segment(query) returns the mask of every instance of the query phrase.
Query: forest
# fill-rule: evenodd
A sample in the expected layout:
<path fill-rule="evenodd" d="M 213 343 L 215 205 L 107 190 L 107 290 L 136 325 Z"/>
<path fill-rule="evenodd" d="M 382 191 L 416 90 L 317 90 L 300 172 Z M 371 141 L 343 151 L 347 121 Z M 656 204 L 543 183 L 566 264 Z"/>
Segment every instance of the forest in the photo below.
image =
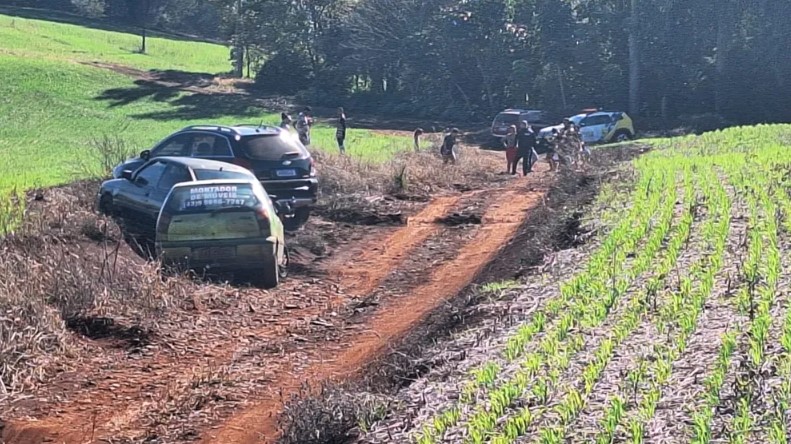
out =
<path fill-rule="evenodd" d="M 56 9 L 142 28 L 183 32 L 202 38 L 221 39 L 229 44 L 229 72 L 253 78 L 261 93 L 296 96 L 300 102 L 329 106 L 344 106 L 356 113 L 466 121 L 486 120 L 505 106 L 524 106 L 566 113 L 592 107 L 625 110 L 640 120 L 642 127 L 670 127 L 697 119 L 716 125 L 789 121 L 791 57 L 786 53 L 791 40 L 791 2 L 784 0 L 247 0 L 2 0 L 0 4 Z"/>

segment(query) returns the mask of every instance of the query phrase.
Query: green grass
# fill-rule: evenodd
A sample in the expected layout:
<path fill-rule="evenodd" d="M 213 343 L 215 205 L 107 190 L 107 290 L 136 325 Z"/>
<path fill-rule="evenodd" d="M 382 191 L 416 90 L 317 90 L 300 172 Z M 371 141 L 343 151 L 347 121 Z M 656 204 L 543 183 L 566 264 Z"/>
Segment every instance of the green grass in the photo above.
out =
<path fill-rule="evenodd" d="M 96 60 L 121 64 L 143 69 L 169 69 L 205 72 L 228 71 L 227 49 L 220 45 L 152 38 L 149 43 L 149 53 L 145 55 L 133 53 L 139 42 L 137 36 L 45 21 L 23 19 L 0 15 L 0 152 L 4 157 L 0 167 L 0 195 L 5 195 L 9 190 L 58 185 L 79 178 L 81 171 L 76 165 L 88 156 L 92 141 L 106 136 L 119 137 L 138 151 L 148 148 L 174 131 L 191 124 L 278 123 L 280 114 L 262 109 L 249 96 L 229 94 L 195 94 L 138 82 L 134 79 L 111 71 L 79 63 Z M 350 155 L 372 161 L 383 161 L 393 157 L 394 152 L 412 147 L 408 138 L 372 134 L 368 131 L 351 129 L 347 135 L 347 148 Z M 312 149 L 337 150 L 333 128 L 318 126 L 314 129 Z"/>
<path fill-rule="evenodd" d="M 197 42 L 184 41 L 153 37 L 147 39 L 147 54 L 139 54 L 141 39 L 137 35 L 86 28 L 80 26 L 0 15 L 0 53 L 28 58 L 88 62 L 96 61 L 119 64 L 140 69 L 168 69 L 195 72 L 222 73 L 230 71 L 228 47 L 221 45 Z"/>

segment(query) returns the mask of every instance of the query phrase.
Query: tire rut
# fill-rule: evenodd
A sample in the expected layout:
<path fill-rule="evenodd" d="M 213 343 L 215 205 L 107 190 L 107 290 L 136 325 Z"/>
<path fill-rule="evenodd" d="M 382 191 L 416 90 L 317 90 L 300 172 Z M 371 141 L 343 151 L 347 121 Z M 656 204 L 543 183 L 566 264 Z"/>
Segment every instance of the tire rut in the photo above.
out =
<path fill-rule="evenodd" d="M 93 442 L 130 427 L 143 415 L 154 396 L 150 390 L 160 380 L 191 380 L 188 368 L 206 364 L 206 358 L 221 365 L 236 358 L 238 351 L 236 339 L 252 337 L 257 340 L 282 336 L 285 328 L 280 324 L 246 331 L 234 331 L 230 341 L 216 345 L 215 352 L 198 356 L 180 356 L 176 353 L 153 358 L 145 373 L 135 372 L 123 374 L 123 364 L 85 392 L 77 393 L 75 401 L 65 405 L 54 405 L 43 409 L 50 418 L 28 421 L 11 420 L 7 423 L 0 441 L 28 444 L 50 442 L 67 444 Z M 288 318 L 307 319 L 334 305 L 341 305 L 352 296 L 365 296 L 379 287 L 392 271 L 402 264 L 411 251 L 447 227 L 426 223 L 446 215 L 468 199 L 478 197 L 481 192 L 437 198 L 409 221 L 406 226 L 387 230 L 383 240 L 381 235 L 368 240 L 359 248 L 341 254 L 331 260 L 325 271 L 330 275 L 324 292 L 333 293 L 321 307 L 310 306 L 290 312 Z M 471 241 L 459 254 L 452 267 L 462 271 L 455 275 L 457 282 L 465 282 L 468 273 L 476 273 L 510 237 L 518 227 L 518 216 L 538 201 L 541 193 L 525 194 L 518 185 L 525 181 L 514 181 L 487 212 L 496 220 L 507 220 L 506 227 L 483 227 L 473 241 L 489 240 L 492 247 L 479 248 Z M 429 299 L 420 311 L 410 308 L 410 318 L 406 324 L 400 319 L 379 318 L 380 312 L 368 324 L 376 325 L 381 322 L 393 331 L 384 336 L 372 331 L 355 334 L 360 343 L 345 359 L 350 369 L 362 362 L 372 350 L 382 345 L 383 337 L 392 338 L 404 331 L 443 299 L 439 297 Z M 451 296 L 450 290 L 459 286 L 456 292 L 463 288 L 462 284 L 449 285 L 436 272 L 431 279 L 432 291 Z M 289 286 L 293 293 L 300 291 L 300 285 Z"/>

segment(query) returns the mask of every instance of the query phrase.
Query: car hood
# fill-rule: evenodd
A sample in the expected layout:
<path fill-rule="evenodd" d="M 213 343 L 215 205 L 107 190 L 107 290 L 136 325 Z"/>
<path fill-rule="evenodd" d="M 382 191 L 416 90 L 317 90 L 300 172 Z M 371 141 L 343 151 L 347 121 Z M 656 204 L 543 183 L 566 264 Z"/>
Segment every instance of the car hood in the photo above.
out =
<path fill-rule="evenodd" d="M 128 169 L 134 171 L 140 167 L 146 161 L 139 157 L 130 158 L 118 165 L 113 169 L 112 174 L 113 178 L 117 179 L 121 178 L 122 170 Z"/>
<path fill-rule="evenodd" d="M 127 179 L 111 179 L 104 181 L 101 185 L 100 189 L 100 193 L 104 193 L 111 192 L 118 190 Z"/>
<path fill-rule="evenodd" d="M 543 128 L 538 132 L 538 136 L 541 137 L 547 137 L 551 135 L 553 129 L 555 129 L 559 131 L 564 127 L 561 123 L 560 125 L 556 125 Z"/>

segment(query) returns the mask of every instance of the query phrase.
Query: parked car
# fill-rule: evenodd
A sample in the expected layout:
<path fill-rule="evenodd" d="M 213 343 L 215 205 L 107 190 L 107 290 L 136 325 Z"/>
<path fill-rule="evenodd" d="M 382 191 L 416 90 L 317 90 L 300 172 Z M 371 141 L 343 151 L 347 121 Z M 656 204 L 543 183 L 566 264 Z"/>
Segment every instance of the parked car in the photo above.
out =
<path fill-rule="evenodd" d="M 635 136 L 635 131 L 632 119 L 625 112 L 600 112 L 602 111 L 589 114 L 579 122 L 580 132 L 583 141 L 588 144 L 621 142 L 633 139 Z"/>
<path fill-rule="evenodd" d="M 130 234 L 153 240 L 156 222 L 165 199 L 173 187 L 179 183 L 209 180 L 227 180 L 231 179 L 256 180 L 255 176 L 245 168 L 223 162 L 209 160 L 178 157 L 155 157 L 146 162 L 135 171 L 124 170 L 119 178 L 106 181 L 102 184 L 97 195 L 96 205 L 98 212 L 121 219 L 125 227 Z"/>
<path fill-rule="evenodd" d="M 521 121 L 528 121 L 532 128 L 537 131 L 549 125 L 549 116 L 547 112 L 539 110 L 511 109 L 507 109 L 497 114 L 492 123 L 491 130 L 491 138 L 490 145 L 495 148 L 503 147 L 503 141 L 508 129 L 512 125 L 519 127 Z"/>
<path fill-rule="evenodd" d="M 150 159 L 166 156 L 173 157 L 188 157 L 223 161 L 249 169 L 260 180 L 267 191 L 277 202 L 288 202 L 294 212 L 283 220 L 288 230 L 297 229 L 308 220 L 311 209 L 318 197 L 318 180 L 314 160 L 308 150 L 301 144 L 296 136 L 286 130 L 275 127 L 252 125 L 223 126 L 219 125 L 198 125 L 187 127 L 169 136 L 149 150 L 142 151 L 138 157 L 129 160 L 117 166 L 112 173 L 115 178 L 120 178 L 125 171 L 134 171 Z"/>
<path fill-rule="evenodd" d="M 249 277 L 251 282 L 270 288 L 276 287 L 281 279 L 286 277 L 288 261 L 283 225 L 272 202 L 259 181 L 253 177 L 248 179 L 221 180 L 205 180 L 181 183 L 174 186 L 165 199 L 156 224 L 155 251 L 165 266 L 182 266 L 192 269 L 214 272 L 228 272 Z"/>

